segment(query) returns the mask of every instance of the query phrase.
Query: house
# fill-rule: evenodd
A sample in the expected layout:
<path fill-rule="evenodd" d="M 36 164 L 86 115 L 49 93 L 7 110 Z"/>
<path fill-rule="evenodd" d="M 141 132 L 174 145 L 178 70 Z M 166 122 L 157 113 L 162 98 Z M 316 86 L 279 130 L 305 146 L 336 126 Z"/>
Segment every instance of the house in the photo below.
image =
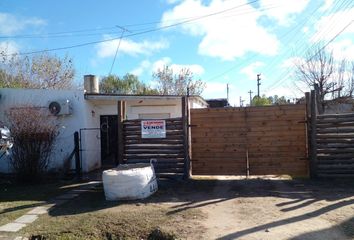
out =
<path fill-rule="evenodd" d="M 207 99 L 206 101 L 211 109 L 212 108 L 226 107 L 230 106 L 229 102 L 228 102 L 227 98 L 220 98 L 218 99 Z"/>
<path fill-rule="evenodd" d="M 36 89 L 0 89 L 0 122 L 6 122 L 6 112 L 8 109 L 23 105 L 30 105 L 48 109 L 50 113 L 55 115 L 60 126 L 60 130 L 51 160 L 50 169 L 59 169 L 63 167 L 64 162 L 73 150 L 73 135 L 75 131 L 80 132 L 80 144 L 82 167 L 82 171 L 87 172 L 99 168 L 104 164 L 113 164 L 115 155 L 117 150 L 117 126 L 118 116 L 117 101 L 124 101 L 125 105 L 126 119 L 163 119 L 181 117 L 182 113 L 182 97 L 178 96 L 148 95 L 147 96 L 139 95 L 101 94 L 98 89 L 98 81 L 93 81 L 94 85 L 85 79 L 85 90 L 58 90 Z M 204 108 L 208 106 L 205 100 L 199 96 L 189 96 L 189 108 Z M 9 172 L 11 169 L 8 158 L 0 162 L 0 172 Z"/>

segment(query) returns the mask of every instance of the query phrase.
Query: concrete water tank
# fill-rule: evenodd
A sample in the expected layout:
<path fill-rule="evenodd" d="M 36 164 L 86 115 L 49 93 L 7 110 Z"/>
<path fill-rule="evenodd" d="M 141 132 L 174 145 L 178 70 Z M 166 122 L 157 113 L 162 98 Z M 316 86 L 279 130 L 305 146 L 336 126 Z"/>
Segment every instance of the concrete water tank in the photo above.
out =
<path fill-rule="evenodd" d="M 99 93 L 99 80 L 98 76 L 94 75 L 84 75 L 84 89 L 85 93 Z"/>

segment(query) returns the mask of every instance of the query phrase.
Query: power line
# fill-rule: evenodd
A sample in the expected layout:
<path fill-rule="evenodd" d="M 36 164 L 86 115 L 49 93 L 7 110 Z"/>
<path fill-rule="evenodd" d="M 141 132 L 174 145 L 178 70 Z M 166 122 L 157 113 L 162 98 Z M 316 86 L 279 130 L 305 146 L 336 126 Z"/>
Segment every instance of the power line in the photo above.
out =
<path fill-rule="evenodd" d="M 109 75 L 111 75 L 114 65 L 117 55 L 121 42 L 122 39 L 124 34 L 126 31 L 130 32 L 129 30 L 123 27 L 119 26 L 116 26 L 122 30 L 121 36 L 117 45 L 117 46 L 114 58 L 113 57 L 113 61 L 110 69 Z"/>
<path fill-rule="evenodd" d="M 106 30 L 112 30 L 116 28 L 115 26 L 113 27 L 107 27 L 95 28 L 76 30 L 69 31 L 53 32 L 37 34 L 10 35 L 6 35 L 0 36 L 0 39 L 5 39 L 28 38 L 51 38 L 70 37 L 93 36 L 102 34 L 104 33 L 100 33 L 76 34 L 74 33 L 90 32 L 94 32 Z M 121 25 L 126 28 L 128 27 L 131 28 L 137 26 L 142 26 L 159 24 L 184 20 L 189 20 L 200 17 L 204 17 L 206 15 L 201 15 L 203 16 L 191 17 L 179 18 L 161 21 L 154 21 L 142 23 L 131 24 Z M 280 5 L 269 4 L 258 11 L 261 12 L 280 7 Z M 231 17 L 254 13 L 254 11 L 248 11 L 226 16 L 226 18 Z M 134 29 L 134 31 L 143 31 L 147 30 L 146 28 L 144 29 Z M 110 34 L 116 32 L 106 32 L 103 34 Z M 235 7 L 238 8 L 249 4 L 246 4 Z M 257 1 L 250 2 L 250 4 L 257 2 Z M 230 11 L 233 10 L 235 9 L 230 9 Z M 226 11 L 229 11 L 227 8 Z M 147 28 L 150 29 L 152 28 Z"/>
<path fill-rule="evenodd" d="M 144 34 L 158 31 L 174 27 L 205 18 L 217 15 L 234 10 L 235 9 L 260 1 L 261 0 L 253 0 L 253 1 L 230 8 L 208 14 L 198 17 L 196 17 L 183 21 L 177 23 L 148 30 L 130 34 L 131 35 L 126 35 L 124 38 L 140 35 Z M 40 50 L 27 52 L 10 54 L 9 54 L 3 56 L 23 55 L 27 55 L 46 52 L 52 51 L 56 51 L 75 48 L 91 45 L 101 43 L 113 41 L 119 39 L 119 37 L 114 37 L 116 38 L 110 38 L 108 39 L 89 42 L 74 45 L 62 47 L 52 48 L 44 50 Z"/>
<path fill-rule="evenodd" d="M 333 7 L 327 16 L 331 16 L 329 20 L 331 28 L 327 24 L 325 28 L 324 28 L 316 33 L 312 38 L 316 38 L 321 39 L 320 35 L 325 35 L 324 33 L 330 32 L 327 30 L 329 29 L 333 29 L 335 25 L 332 24 L 337 22 L 333 20 L 334 14 L 338 12 L 340 8 L 341 9 L 347 9 L 339 14 L 341 15 L 345 14 L 345 12 L 350 10 L 351 9 L 349 6 L 351 2 L 351 1 L 346 0 L 348 1 L 341 2 L 341 4 L 336 3 L 335 7 Z M 283 72 L 283 73 L 279 75 L 279 80 L 275 81 L 269 86 L 268 87 L 266 91 L 269 91 L 273 89 L 281 84 L 287 80 L 286 76 L 290 74 L 290 70 L 288 69 Z M 329 41 L 320 49 L 319 48 L 313 56 L 310 57 L 312 58 L 325 48 L 341 34 L 347 28 L 351 25 L 354 20 L 350 20 L 352 21 L 348 24 Z M 312 46 L 303 48 L 300 52 L 302 53 L 296 55 L 302 55 L 307 52 L 317 44 L 319 44 L 319 40 L 318 42 L 313 44 Z M 296 44 L 299 44 L 299 38 L 296 42 Z M 341 19 L 341 16 L 338 16 L 338 19 Z M 323 32 L 323 29 L 328 31 Z"/>
<path fill-rule="evenodd" d="M 214 76 L 207 81 L 211 81 L 224 75 L 240 67 L 245 65 L 259 55 L 255 53 L 245 61 L 244 60 L 241 64 L 237 64 L 219 74 Z M 289 33 L 293 32 L 298 28 L 299 28 L 305 24 L 313 15 L 317 10 L 318 12 L 319 7 L 323 5 L 322 4 L 321 2 L 315 9 L 315 10 L 305 17 L 304 18 L 305 21 L 303 21 L 293 28 L 292 28 L 284 34 L 283 34 L 278 38 L 281 40 L 285 39 L 286 36 L 290 34 Z M 276 56 L 274 59 L 273 57 L 272 63 L 275 62 Z M 268 64 L 271 66 L 273 66 L 273 64 Z"/>
<path fill-rule="evenodd" d="M 70 34 L 88 32 L 94 32 L 106 30 L 112 30 L 117 27 L 106 27 L 102 28 L 97 28 L 87 29 L 68 31 L 56 32 L 40 34 L 30 34 L 14 35 L 0 36 L 0 39 L 13 38 L 35 38 L 50 37 L 54 37 L 67 36 L 63 34 Z M 103 34 L 101 33 L 97 33 L 94 35 L 99 34 Z M 86 35 L 81 35 L 84 36 Z"/>

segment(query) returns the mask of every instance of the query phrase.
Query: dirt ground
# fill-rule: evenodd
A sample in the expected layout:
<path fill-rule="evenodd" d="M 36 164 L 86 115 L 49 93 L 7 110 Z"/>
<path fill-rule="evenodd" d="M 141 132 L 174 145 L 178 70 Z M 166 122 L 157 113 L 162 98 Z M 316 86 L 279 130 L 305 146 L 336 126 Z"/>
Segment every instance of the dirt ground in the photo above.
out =
<path fill-rule="evenodd" d="M 21 236 L 29 236 L 39 234 L 51 239 L 147 239 L 148 234 L 154 229 L 161 228 L 164 232 L 171 233 L 179 239 L 218 239 L 222 240 L 231 239 L 263 240 L 300 239 L 322 240 L 331 239 L 354 239 L 354 180 L 341 181 L 327 180 L 266 180 L 262 179 L 234 180 L 227 178 L 223 180 L 159 181 L 159 191 L 149 198 L 141 201 L 105 202 L 102 186 L 91 192 L 86 193 L 62 206 L 54 209 L 20 232 Z"/>
<path fill-rule="evenodd" d="M 278 239 L 317 239 L 321 240 L 332 239 L 354 239 L 354 181 L 334 181 L 328 180 L 324 181 L 296 180 L 225 180 L 221 181 L 208 181 L 182 188 L 176 187 L 173 194 L 175 199 L 182 202 L 173 206 L 175 212 L 183 211 L 187 209 L 199 209 L 207 216 L 199 221 L 200 227 L 194 231 L 199 234 L 193 237 L 193 233 L 186 238 L 191 239 L 199 239 L 201 233 L 203 239 Z"/>

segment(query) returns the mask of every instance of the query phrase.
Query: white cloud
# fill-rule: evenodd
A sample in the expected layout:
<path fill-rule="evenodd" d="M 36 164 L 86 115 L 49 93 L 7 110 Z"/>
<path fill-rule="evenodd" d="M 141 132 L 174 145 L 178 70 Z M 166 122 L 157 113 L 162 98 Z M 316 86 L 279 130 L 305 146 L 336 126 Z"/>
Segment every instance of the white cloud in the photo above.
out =
<path fill-rule="evenodd" d="M 291 83 L 288 83 L 274 88 L 266 92 L 267 97 L 268 96 L 272 96 L 276 95 L 280 96 L 284 96 L 288 99 L 296 98 L 300 98 L 304 96 L 305 87 L 303 90 L 302 87 L 298 87 Z"/>
<path fill-rule="evenodd" d="M 236 6 L 242 6 L 224 14 L 212 16 L 181 25 L 180 29 L 187 34 L 199 37 L 203 37 L 198 47 L 198 53 L 202 55 L 221 58 L 223 60 L 233 60 L 244 55 L 248 52 L 255 52 L 266 55 L 275 55 L 279 47 L 279 43 L 275 35 L 271 33 L 265 28 L 261 26 L 257 22 L 262 13 L 247 3 L 247 0 L 238 0 Z M 235 1 L 212 0 L 209 5 L 204 5 L 201 0 L 185 0 L 171 9 L 163 14 L 162 20 L 167 26 L 176 19 L 185 19 L 195 15 L 202 16 L 230 9 L 235 7 Z M 237 15 L 237 13 L 243 13 L 247 12 L 248 14 Z"/>
<path fill-rule="evenodd" d="M 214 81 L 210 82 L 206 82 L 206 87 L 203 92 L 202 97 L 206 99 L 221 98 L 227 98 L 227 83 L 223 83 Z M 243 94 L 240 90 L 239 88 L 234 87 L 234 85 L 230 84 L 229 85 L 229 102 L 231 106 L 238 106 L 239 104 L 239 96 Z M 241 98 L 246 99 L 247 95 L 245 95 Z"/>
<path fill-rule="evenodd" d="M 143 73 L 148 72 L 148 74 L 152 74 L 152 73 L 157 71 L 167 65 L 172 69 L 174 73 L 178 73 L 180 71 L 184 68 L 188 68 L 195 75 L 201 75 L 205 72 L 204 68 L 200 65 L 196 64 L 177 64 L 173 63 L 172 59 L 168 57 L 164 57 L 154 62 L 151 62 L 147 60 L 142 61 L 139 65 L 139 66 L 134 69 L 129 73 L 131 73 L 140 77 Z"/>
<path fill-rule="evenodd" d="M 257 61 L 259 62 L 255 62 L 240 70 L 241 73 L 245 74 L 248 78 L 249 79 L 256 79 L 257 74 L 259 73 L 256 69 L 265 65 L 265 63 L 261 62 Z"/>
<path fill-rule="evenodd" d="M 0 34 L 7 35 L 15 34 L 16 33 L 29 27 L 34 27 L 46 25 L 46 22 L 42 19 L 33 17 L 29 18 L 18 17 L 14 15 L 6 13 L 1 13 L 0 11 Z"/>
<path fill-rule="evenodd" d="M 324 0 L 324 4 L 320 9 L 321 12 L 323 12 L 327 10 L 332 7 L 334 0 Z"/>
<path fill-rule="evenodd" d="M 151 41 L 145 40 L 141 42 L 136 42 L 132 40 L 128 39 L 122 39 L 119 47 L 118 54 L 125 54 L 133 56 L 140 55 L 148 55 L 152 53 L 169 47 L 169 43 L 165 40 L 155 41 Z M 119 39 L 114 40 L 100 43 L 97 47 L 97 55 L 101 58 L 112 57 L 115 55 L 117 47 L 119 43 Z M 105 34 L 104 39 L 110 39 L 111 37 Z"/>
<path fill-rule="evenodd" d="M 349 61 L 354 61 L 354 42 L 350 39 L 343 39 L 343 40 L 331 43 L 329 46 L 329 49 L 333 50 L 333 54 L 335 59 L 340 60 L 345 59 Z"/>
<path fill-rule="evenodd" d="M 152 65 L 150 61 L 146 60 L 145 60 L 141 62 L 139 66 L 131 71 L 130 73 L 135 75 L 140 76 L 142 75 L 144 71 L 148 70 L 151 66 Z"/>
<path fill-rule="evenodd" d="M 162 68 L 167 65 L 175 72 L 173 73 L 177 73 L 180 71 L 185 68 L 188 68 L 193 74 L 197 75 L 201 75 L 205 72 L 204 68 L 200 65 L 196 64 L 172 64 L 172 59 L 168 57 L 165 57 L 157 61 L 152 64 L 152 69 L 155 73 L 158 69 L 162 69 Z"/>
<path fill-rule="evenodd" d="M 304 58 L 298 57 L 292 57 L 290 58 L 289 58 L 283 61 L 284 62 L 280 65 L 281 67 L 282 68 L 293 68 L 298 64 L 303 63 L 305 61 Z"/>
<path fill-rule="evenodd" d="M 5 42 L 0 42 L 0 53 L 2 53 L 5 55 L 10 55 L 15 54 L 19 52 L 19 48 L 18 44 L 14 43 L 16 42 L 10 41 L 3 41 Z M 1 58 L 1 54 L 0 55 Z"/>
<path fill-rule="evenodd" d="M 354 6 L 353 8 L 340 11 L 334 13 L 326 16 L 321 17 L 319 21 L 315 24 L 314 29 L 315 27 L 315 32 L 311 38 L 310 40 L 313 42 L 327 41 L 330 40 L 347 26 L 353 18 L 354 14 Z M 344 30 L 341 34 L 341 36 L 343 36 L 347 34 L 353 34 L 354 32 L 354 24 L 352 24 Z"/>
<path fill-rule="evenodd" d="M 175 4 L 181 1 L 182 0 L 167 0 L 165 1 L 169 4 Z"/>
<path fill-rule="evenodd" d="M 306 34 L 308 33 L 310 29 L 308 29 L 310 28 L 306 26 L 302 28 L 302 32 Z"/>
<path fill-rule="evenodd" d="M 265 10 L 265 15 L 276 20 L 280 25 L 288 25 L 293 21 L 292 17 L 296 14 L 303 12 L 309 2 L 309 0 L 294 0 L 290 1 L 278 0 L 261 0 L 260 3 L 261 8 L 266 8 L 264 9 L 271 8 L 266 11 Z"/>
<path fill-rule="evenodd" d="M 162 69 L 164 66 L 169 65 L 170 65 L 172 61 L 171 58 L 167 57 L 165 57 L 156 61 L 152 64 L 152 71 L 155 72 L 159 69 Z"/>

